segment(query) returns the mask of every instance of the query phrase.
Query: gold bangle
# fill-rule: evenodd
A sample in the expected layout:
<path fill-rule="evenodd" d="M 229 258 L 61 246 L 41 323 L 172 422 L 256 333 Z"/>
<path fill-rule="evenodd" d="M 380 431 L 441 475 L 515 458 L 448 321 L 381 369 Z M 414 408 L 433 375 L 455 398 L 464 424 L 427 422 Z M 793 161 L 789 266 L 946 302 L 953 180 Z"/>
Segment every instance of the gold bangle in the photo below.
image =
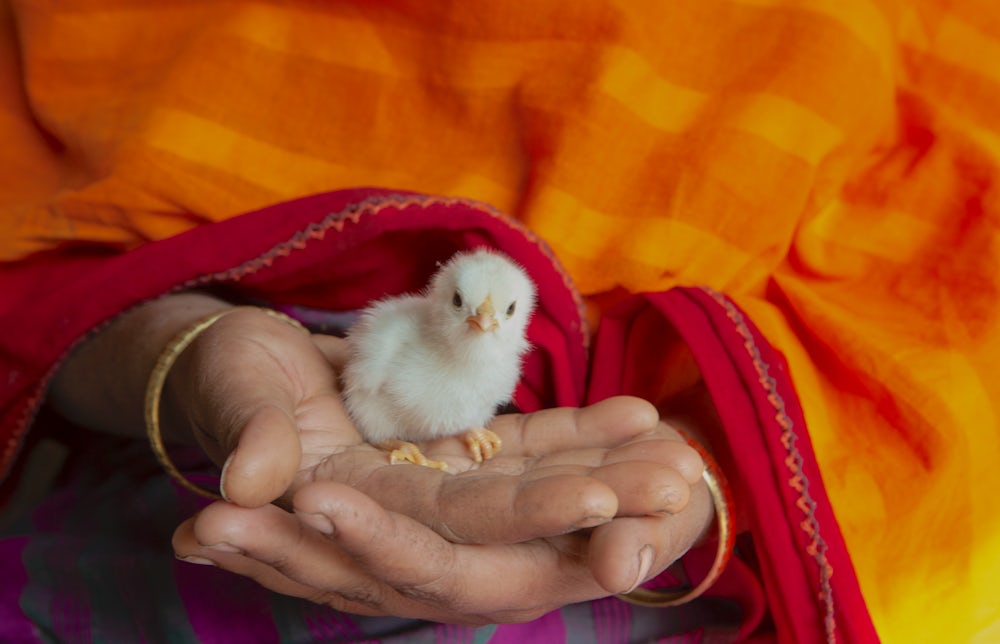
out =
<path fill-rule="evenodd" d="M 183 487 L 201 496 L 212 499 L 222 499 L 220 494 L 203 488 L 188 480 L 175 466 L 167 454 L 161 435 L 159 416 L 160 400 L 169 370 L 182 352 L 202 333 L 223 317 L 229 314 L 248 307 L 233 307 L 209 315 L 197 321 L 174 336 L 159 355 L 152 371 L 146 388 L 144 413 L 148 440 L 155 455 L 162 468 Z M 298 321 L 280 312 L 260 307 L 259 310 L 271 316 L 289 323 L 309 333 Z"/>
<path fill-rule="evenodd" d="M 640 587 L 630 592 L 617 595 L 622 599 L 633 604 L 646 607 L 666 607 L 677 606 L 691 601 L 700 596 L 718 580 L 732 555 L 735 542 L 735 515 L 732 509 L 732 496 L 726 479 L 717 463 L 703 447 L 681 431 L 685 438 L 701 455 L 705 465 L 702 477 L 707 486 L 713 501 L 716 522 L 718 526 L 718 544 L 713 564 L 705 578 L 697 585 L 689 590 L 656 590 Z"/>

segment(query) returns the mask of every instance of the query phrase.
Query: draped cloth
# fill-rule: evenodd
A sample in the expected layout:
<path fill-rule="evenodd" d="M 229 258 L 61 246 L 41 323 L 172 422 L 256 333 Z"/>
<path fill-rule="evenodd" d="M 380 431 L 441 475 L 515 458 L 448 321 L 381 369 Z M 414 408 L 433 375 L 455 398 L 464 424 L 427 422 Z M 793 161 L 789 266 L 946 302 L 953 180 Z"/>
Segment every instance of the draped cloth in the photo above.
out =
<path fill-rule="evenodd" d="M 176 269 L 153 272 L 126 289 L 119 272 L 140 253 L 171 266 L 183 260 L 164 249 L 181 233 L 224 225 L 238 215 L 310 194 L 368 185 L 477 201 L 509 215 L 545 245 L 598 324 L 592 366 L 640 349 L 621 338 L 657 339 L 640 331 L 667 327 L 694 350 L 714 327 L 698 310 L 722 311 L 764 383 L 783 374 L 761 401 L 794 421 L 782 436 L 812 473 L 804 487 L 796 457 L 730 439 L 736 479 L 760 493 L 751 504 L 769 609 L 783 629 L 796 618 L 783 599 L 778 535 L 813 558 L 827 544 L 832 572 L 801 582 L 842 584 L 846 616 L 867 612 L 879 636 L 888 641 L 996 639 L 1000 631 L 993 581 L 1000 572 L 1000 519 L 996 361 L 1000 356 L 1000 196 L 1000 74 L 1000 11 L 987 2 L 799 2 L 780 0 L 560 3 L 547 0 L 513 6 L 484 2 L 146 3 L 101 1 L 5 4 L 0 15 L 0 320 L 0 434 L 4 472 L 15 464 L 43 395 L 45 378 L 77 338 L 127 307 L 188 282 Z M 212 235 L 221 271 L 266 254 L 297 219 L 289 214 L 240 237 Z M 590 385 L 608 377 L 606 392 L 653 393 L 626 374 L 589 373 Z M 538 371 L 538 383 L 574 383 L 587 376 L 587 365 L 565 361 L 567 372 Z M 268 291 L 307 305 L 321 277 Z M 797 485 L 816 494 L 795 497 L 806 517 L 777 511 L 776 497 Z M 717 373 L 713 361 L 698 363 L 718 403 L 731 400 Z M 646 376 L 669 378 L 666 351 L 648 351 Z M 793 544 L 810 518 L 821 522 L 823 540 Z M 614 335 L 616 320 L 665 319 L 663 327 L 626 324 Z M 85 298 L 110 285 L 123 289 L 115 297 Z M 758 487 L 765 464 L 773 481 L 769 492 Z M 74 308 L 57 308 L 61 292 Z"/>
<path fill-rule="evenodd" d="M 672 609 L 635 609 L 616 597 L 551 613 L 531 624 L 455 636 L 458 640 L 595 642 L 613 644 L 671 636 L 726 640 L 776 636 L 788 642 L 869 641 L 875 635 L 818 470 L 795 393 L 783 360 L 729 298 L 707 288 L 682 288 L 631 297 L 609 310 L 591 344 L 581 297 L 548 246 L 517 221 L 481 203 L 452 198 L 360 189 L 333 192 L 291 201 L 206 226 L 108 258 L 33 262 L 19 268 L 18 283 L 60 283 L 60 288 L 37 293 L 7 325 L 13 337 L 38 339 L 8 346 L 9 379 L 28 390 L 9 399 L 3 426 L 15 428 L 15 438 L 25 438 L 26 419 L 42 414 L 37 424 L 58 436 L 69 433 L 74 456 L 57 488 L 34 514 L 31 527 L 0 543 L 0 567 L 19 571 L 9 589 L 35 628 L 56 640 L 107 639 L 130 641 L 186 631 L 181 641 L 226 641 L 247 627 L 238 606 L 245 605 L 262 634 L 254 641 L 391 640 L 399 623 L 362 620 L 277 599 L 244 581 L 220 603 L 216 584 L 229 583 L 166 557 L 171 527 L 197 509 L 204 500 L 181 488 L 173 490 L 145 444 L 107 447 L 107 440 L 61 429 L 36 392 L 70 344 L 130 305 L 180 289 L 208 289 L 234 301 L 264 302 L 290 313 L 320 332 L 335 332 L 340 320 L 375 296 L 420 289 L 439 264 L 459 249 L 486 246 L 501 249 L 529 271 L 538 288 L 538 304 L 527 333 L 532 345 L 513 401 L 522 411 L 595 402 L 616 394 L 640 395 L 666 408 L 700 376 L 719 409 L 722 435 L 712 437 L 739 492 L 749 529 L 738 554 L 702 601 Z M 717 545 L 710 541 L 686 554 L 681 564 L 653 580 L 652 586 L 676 587 L 707 575 Z M 19 638 L 5 626 L 25 622 L 4 613 L 0 603 L 0 641 Z M 406 638 L 431 637 L 434 628 L 408 623 Z M 316 621 L 338 625 L 325 636 L 310 628 Z M 195 460 L 184 468 L 200 479 L 202 464 Z M 142 610 L 122 610 L 124 600 Z M 568 634 L 548 638 L 551 628 Z"/>

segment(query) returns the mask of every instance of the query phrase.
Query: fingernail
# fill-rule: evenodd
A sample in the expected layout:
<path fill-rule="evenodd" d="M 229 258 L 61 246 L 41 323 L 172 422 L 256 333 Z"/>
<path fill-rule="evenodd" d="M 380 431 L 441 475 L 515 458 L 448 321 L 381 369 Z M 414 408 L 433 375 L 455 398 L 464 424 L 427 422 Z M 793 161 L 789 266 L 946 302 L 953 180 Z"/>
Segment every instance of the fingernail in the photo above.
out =
<path fill-rule="evenodd" d="M 649 545 L 645 545 L 640 550 L 638 556 L 638 566 L 639 570 L 636 578 L 634 582 L 626 592 L 632 592 L 638 585 L 644 581 L 651 568 L 653 561 L 653 548 Z"/>
<path fill-rule="evenodd" d="M 686 507 L 688 499 L 682 492 L 675 487 L 672 486 L 664 492 L 663 497 L 664 507 L 659 510 L 659 513 L 670 515 L 678 513 Z"/>
<path fill-rule="evenodd" d="M 573 530 L 575 530 L 593 527 L 607 523 L 612 520 L 610 517 L 600 516 L 593 516 L 585 518 L 573 526 Z"/>
<path fill-rule="evenodd" d="M 186 556 L 178 556 L 177 559 L 189 563 L 199 565 L 216 566 L 215 562 L 209 559 L 200 556 L 194 555 L 190 555 Z"/>
<path fill-rule="evenodd" d="M 235 456 L 235 449 L 227 458 L 221 470 L 219 486 L 220 490 L 220 494 L 227 502 L 231 501 L 226 491 L 225 486 L 227 478 L 227 471 Z"/>
<path fill-rule="evenodd" d="M 325 515 L 317 513 L 296 513 L 302 522 L 317 530 L 325 535 L 333 535 L 336 531 L 335 527 L 332 521 Z"/>
<path fill-rule="evenodd" d="M 204 546 L 207 548 L 217 552 L 239 554 L 243 554 L 243 550 L 228 543 L 220 542 L 220 543 Z"/>

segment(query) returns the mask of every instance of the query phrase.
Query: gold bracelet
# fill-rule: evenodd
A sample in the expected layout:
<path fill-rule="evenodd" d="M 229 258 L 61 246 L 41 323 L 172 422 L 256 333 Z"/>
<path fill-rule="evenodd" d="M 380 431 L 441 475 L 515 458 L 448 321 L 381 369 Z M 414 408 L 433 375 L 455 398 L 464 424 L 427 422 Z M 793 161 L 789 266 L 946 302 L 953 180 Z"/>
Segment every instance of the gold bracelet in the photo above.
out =
<path fill-rule="evenodd" d="M 726 479 L 714 458 L 699 444 L 681 431 L 689 444 L 699 452 L 705 464 L 702 477 L 707 485 L 714 504 L 716 522 L 718 526 L 718 543 L 715 559 L 706 577 L 697 585 L 689 590 L 656 590 L 639 587 L 631 592 L 617 595 L 622 599 L 633 604 L 646 607 L 666 607 L 677 606 L 691 601 L 700 596 L 718 580 L 732 555 L 735 542 L 735 515 L 732 509 L 732 496 Z"/>
<path fill-rule="evenodd" d="M 160 399 L 169 371 L 181 353 L 202 333 L 223 317 L 229 314 L 248 307 L 233 307 L 209 315 L 199 320 L 177 334 L 166 346 L 158 357 L 147 384 L 145 399 L 145 419 L 147 435 L 151 448 L 160 464 L 167 473 L 185 488 L 201 496 L 213 499 L 222 499 L 220 494 L 203 488 L 188 480 L 175 466 L 167 454 L 161 435 L 159 416 Z M 296 320 L 273 309 L 259 308 L 264 313 L 287 322 L 308 333 L 306 329 Z"/>

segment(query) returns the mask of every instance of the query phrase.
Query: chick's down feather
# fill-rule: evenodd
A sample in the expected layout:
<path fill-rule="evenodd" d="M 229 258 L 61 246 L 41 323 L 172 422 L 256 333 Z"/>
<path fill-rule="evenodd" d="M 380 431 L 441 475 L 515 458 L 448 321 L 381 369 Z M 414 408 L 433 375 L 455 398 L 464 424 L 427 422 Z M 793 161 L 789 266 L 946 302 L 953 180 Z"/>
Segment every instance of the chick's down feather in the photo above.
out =
<path fill-rule="evenodd" d="M 499 437 L 485 429 L 499 405 L 509 401 L 520 377 L 522 358 L 530 346 L 526 338 L 527 326 L 535 306 L 535 287 L 523 268 L 498 251 L 480 250 L 457 253 L 433 275 L 427 288 L 420 294 L 385 298 L 369 306 L 348 333 L 348 362 L 343 373 L 345 403 L 352 418 L 369 443 L 395 448 L 391 458 L 444 468 L 444 463 L 428 461 L 410 441 L 425 440 L 464 433 L 475 459 L 488 458 L 499 448 Z"/>

